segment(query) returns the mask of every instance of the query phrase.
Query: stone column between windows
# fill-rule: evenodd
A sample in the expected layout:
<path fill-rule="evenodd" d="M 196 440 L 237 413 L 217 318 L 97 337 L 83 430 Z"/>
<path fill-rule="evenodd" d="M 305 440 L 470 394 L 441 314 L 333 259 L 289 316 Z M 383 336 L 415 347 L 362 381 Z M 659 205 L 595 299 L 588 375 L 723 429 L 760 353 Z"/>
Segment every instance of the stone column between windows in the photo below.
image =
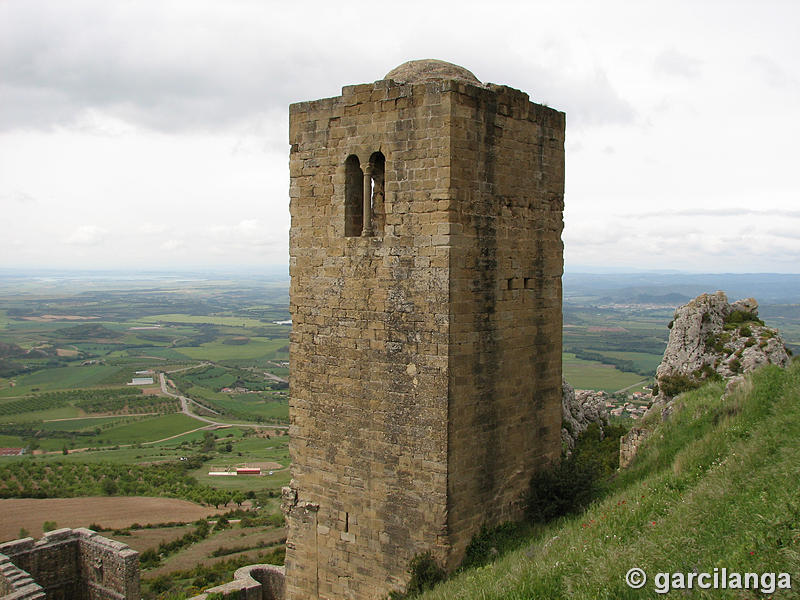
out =
<path fill-rule="evenodd" d="M 363 200 L 363 223 L 362 236 L 369 236 L 373 235 L 372 218 L 372 176 L 373 166 L 368 164 L 364 167 Z"/>

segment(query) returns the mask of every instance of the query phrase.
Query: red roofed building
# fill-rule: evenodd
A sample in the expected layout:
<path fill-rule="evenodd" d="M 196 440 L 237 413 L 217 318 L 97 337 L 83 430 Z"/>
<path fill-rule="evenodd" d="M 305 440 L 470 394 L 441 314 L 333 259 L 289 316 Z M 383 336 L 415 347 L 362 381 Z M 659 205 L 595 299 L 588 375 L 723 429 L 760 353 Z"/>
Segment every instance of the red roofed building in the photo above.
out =
<path fill-rule="evenodd" d="M 0 447 L 0 456 L 16 456 L 24 454 L 24 448 L 4 447 Z"/>

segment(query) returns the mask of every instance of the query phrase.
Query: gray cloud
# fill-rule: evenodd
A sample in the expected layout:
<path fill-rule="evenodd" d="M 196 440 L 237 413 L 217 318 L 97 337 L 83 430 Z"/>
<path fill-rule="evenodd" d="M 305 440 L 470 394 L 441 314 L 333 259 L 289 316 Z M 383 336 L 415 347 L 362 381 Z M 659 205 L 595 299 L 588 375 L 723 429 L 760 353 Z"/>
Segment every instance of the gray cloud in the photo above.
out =
<path fill-rule="evenodd" d="M 18 190 L 10 193 L 0 195 L 0 200 L 3 203 L 13 203 L 25 206 L 33 206 L 39 204 L 39 200 L 26 192 Z"/>
<path fill-rule="evenodd" d="M 85 110 L 95 109 L 142 126 L 168 132 L 192 129 L 214 130 L 274 113 L 283 117 L 290 102 L 335 95 L 344 84 L 373 81 L 407 58 L 409 46 L 426 56 L 441 54 L 441 48 L 431 42 L 426 23 L 416 30 L 369 28 L 365 37 L 339 35 L 351 26 L 347 18 L 364 18 L 332 6 L 319 6 L 310 13 L 295 6 L 278 9 L 266 3 L 241 2 L 235 10 L 199 0 L 190 9 L 175 0 L 121 4 L 100 0 L 10 0 L 0 4 L 0 129 L 25 128 L 42 129 L 74 123 Z M 506 82 L 532 92 L 532 98 L 569 112 L 572 125 L 597 125 L 632 122 L 636 114 L 630 103 L 620 97 L 603 68 L 568 76 L 556 65 L 520 67 L 527 57 L 520 56 Z M 449 49 L 479 71 L 486 59 L 483 47 L 463 39 Z M 505 76 L 494 59 L 485 71 Z M 310 28 L 325 33 L 309 37 L 303 34 Z M 363 50 L 388 46 L 384 53 Z"/>
<path fill-rule="evenodd" d="M 701 71 L 702 61 L 696 59 L 678 51 L 674 48 L 670 48 L 660 53 L 654 60 L 654 68 L 657 73 L 672 76 L 677 76 L 691 79 L 695 79 L 701 75 Z"/>
<path fill-rule="evenodd" d="M 622 97 L 609 79 L 604 69 L 597 67 L 589 72 L 566 74 L 559 68 L 534 65 L 521 71 L 527 75 L 521 80 L 518 71 L 514 79 L 520 82 L 513 84 L 530 93 L 533 102 L 545 103 L 569 114 L 569 128 L 615 124 L 634 124 L 637 114 L 632 105 Z M 509 72 L 509 82 L 513 80 Z"/>
<path fill-rule="evenodd" d="M 783 67 L 774 60 L 768 57 L 761 55 L 751 57 L 752 62 L 762 77 L 765 83 L 774 88 L 782 89 L 796 86 L 797 82 Z"/>
<path fill-rule="evenodd" d="M 72 121 L 85 109 L 98 109 L 136 123 L 164 131 L 197 128 L 212 129 L 272 111 L 285 112 L 287 103 L 328 82 L 334 91 L 342 81 L 317 59 L 313 44 L 291 46 L 290 32 L 263 31 L 264 19 L 248 19 L 247 12 L 219 11 L 224 18 L 216 23 L 207 3 L 197 3 L 206 10 L 188 16 L 185 8 L 176 14 L 170 10 L 174 2 L 121 4 L 86 0 L 72 0 L 68 3 L 28 0 L 0 3 L 0 95 L 4 107 L 0 117 L 0 128 L 46 128 Z"/>

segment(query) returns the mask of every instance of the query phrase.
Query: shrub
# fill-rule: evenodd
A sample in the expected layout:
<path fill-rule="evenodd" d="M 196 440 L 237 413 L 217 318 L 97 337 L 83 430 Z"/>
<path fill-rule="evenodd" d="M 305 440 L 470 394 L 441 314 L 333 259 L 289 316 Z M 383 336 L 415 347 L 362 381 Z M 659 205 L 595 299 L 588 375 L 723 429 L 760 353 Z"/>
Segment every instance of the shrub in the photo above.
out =
<path fill-rule="evenodd" d="M 153 548 L 142 551 L 139 556 L 140 569 L 147 569 L 157 567 L 160 563 L 160 559 L 159 555 L 155 550 Z"/>
<path fill-rule="evenodd" d="M 734 310 L 725 317 L 724 322 L 726 324 L 736 324 L 750 322 L 756 323 L 763 326 L 764 322 L 758 318 L 756 314 L 752 312 L 738 310 Z"/>
<path fill-rule="evenodd" d="M 696 389 L 702 385 L 700 382 L 686 375 L 680 374 L 662 376 L 659 380 L 660 390 L 667 396 L 672 397 L 684 392 Z"/>
<path fill-rule="evenodd" d="M 471 540 L 467 548 L 459 570 L 463 570 L 482 566 L 493 560 L 498 556 L 516 547 L 529 539 L 524 534 L 524 528 L 520 523 L 507 522 L 495 527 L 488 527 L 484 524 L 479 532 Z"/>
<path fill-rule="evenodd" d="M 417 596 L 427 590 L 431 589 L 438 583 L 442 581 L 446 578 L 446 572 L 435 560 L 429 551 L 425 553 L 417 555 L 410 561 L 408 571 L 411 576 L 406 588 L 406 597 L 411 598 Z"/>
<path fill-rule="evenodd" d="M 587 506 L 599 491 L 599 467 L 592 461 L 577 461 L 571 457 L 548 469 L 537 473 L 532 477 L 529 490 L 524 500 L 527 519 L 535 523 L 544 523 L 558 517 L 578 511 Z"/>
<path fill-rule="evenodd" d="M 43 532 L 48 532 L 57 529 L 58 527 L 55 521 L 44 521 L 44 522 L 42 526 Z"/>

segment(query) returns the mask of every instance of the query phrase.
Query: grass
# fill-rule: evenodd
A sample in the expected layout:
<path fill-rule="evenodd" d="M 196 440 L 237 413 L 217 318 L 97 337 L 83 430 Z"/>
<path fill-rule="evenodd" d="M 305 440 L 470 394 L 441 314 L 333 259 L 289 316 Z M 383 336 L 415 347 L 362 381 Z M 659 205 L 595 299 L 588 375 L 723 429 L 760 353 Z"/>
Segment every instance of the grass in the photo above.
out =
<path fill-rule="evenodd" d="M 258 417 L 263 417 L 265 422 L 288 422 L 289 413 L 287 400 L 276 401 L 260 399 L 258 394 L 238 394 L 234 395 L 222 394 L 215 394 L 213 398 L 209 398 L 210 394 L 205 396 L 217 407 L 223 408 L 235 415 Z"/>
<path fill-rule="evenodd" d="M 608 351 L 602 351 L 601 354 L 613 358 L 625 360 L 629 360 L 633 362 L 634 368 L 654 372 L 662 360 L 663 355 L 640 352 Z"/>
<path fill-rule="evenodd" d="M 38 391 L 48 391 L 90 387 L 105 384 L 111 385 L 118 379 L 123 367 L 114 365 L 91 365 L 87 366 L 69 366 L 46 369 L 20 376 L 17 380 L 17 387 L 0 390 L 0 396 L 19 396 Z"/>
<path fill-rule="evenodd" d="M 21 413 L 9 415 L 4 415 L 0 416 L 0 423 L 10 423 L 8 422 L 22 423 L 52 419 L 71 418 L 79 417 L 83 414 L 80 410 L 71 405 L 64 406 L 45 410 Z"/>
<path fill-rule="evenodd" d="M 265 324 L 263 321 L 247 317 L 227 316 L 204 316 L 181 314 L 163 314 L 148 317 L 147 322 L 152 323 L 162 322 L 167 323 L 202 324 L 220 325 L 245 328 L 248 327 L 259 327 Z"/>
<path fill-rule="evenodd" d="M 562 362 L 564 377 L 575 389 L 592 389 L 613 392 L 647 379 L 640 375 L 620 371 L 612 366 L 593 361 L 588 361 L 576 358 L 573 353 L 564 353 Z"/>
<path fill-rule="evenodd" d="M 257 437 L 243 437 L 233 440 L 233 450 L 229 453 L 221 453 L 200 468 L 191 473 L 201 484 L 227 490 L 246 491 L 254 491 L 269 490 L 279 491 L 282 486 L 288 485 L 290 478 L 289 467 L 288 436 L 273 436 L 268 439 Z M 284 467 L 283 471 L 275 469 L 273 475 L 268 475 L 248 477 L 218 477 L 208 476 L 209 467 L 224 467 L 233 466 L 255 462 L 274 462 L 279 463 Z M 227 435 L 217 431 L 218 435 Z"/>
<path fill-rule="evenodd" d="M 642 448 L 632 467 L 618 475 L 611 492 L 580 515 L 560 520 L 537 530 L 524 546 L 486 567 L 469 570 L 421 597 L 429 600 L 458 599 L 632 599 L 654 596 L 656 573 L 713 572 L 713 568 L 727 568 L 729 572 L 790 573 L 796 577 L 800 571 L 800 495 L 796 484 L 800 466 L 800 362 L 784 370 L 769 366 L 753 375 L 752 387 L 721 400 L 722 386 L 714 383 L 680 397 L 672 418 L 663 425 L 658 417 L 648 424 L 655 432 Z M 740 590 L 694 590 L 692 598 L 753 598 L 759 594 Z M 625 584 L 625 573 L 634 566 L 644 569 L 650 579 L 643 590 L 633 590 Z M 796 597 L 790 592 L 778 592 L 772 598 Z"/>
<path fill-rule="evenodd" d="M 239 360 L 248 360 L 274 358 L 280 348 L 287 345 L 287 339 L 273 339 L 254 337 L 246 345 L 228 345 L 219 340 L 206 343 L 196 347 L 185 347 L 179 349 L 181 353 L 194 359 L 210 359 L 218 361 Z"/>
<path fill-rule="evenodd" d="M 120 422 L 131 417 L 110 416 L 112 417 L 87 418 L 83 419 L 73 419 L 45 422 L 41 424 L 41 429 L 51 431 L 80 431 L 93 430 L 98 427 L 103 427 Z"/>
<path fill-rule="evenodd" d="M 183 414 L 169 414 L 156 417 L 148 418 L 136 422 L 118 426 L 103 431 L 99 436 L 106 444 L 132 444 L 153 441 L 176 435 L 201 427 L 204 423 Z"/>

